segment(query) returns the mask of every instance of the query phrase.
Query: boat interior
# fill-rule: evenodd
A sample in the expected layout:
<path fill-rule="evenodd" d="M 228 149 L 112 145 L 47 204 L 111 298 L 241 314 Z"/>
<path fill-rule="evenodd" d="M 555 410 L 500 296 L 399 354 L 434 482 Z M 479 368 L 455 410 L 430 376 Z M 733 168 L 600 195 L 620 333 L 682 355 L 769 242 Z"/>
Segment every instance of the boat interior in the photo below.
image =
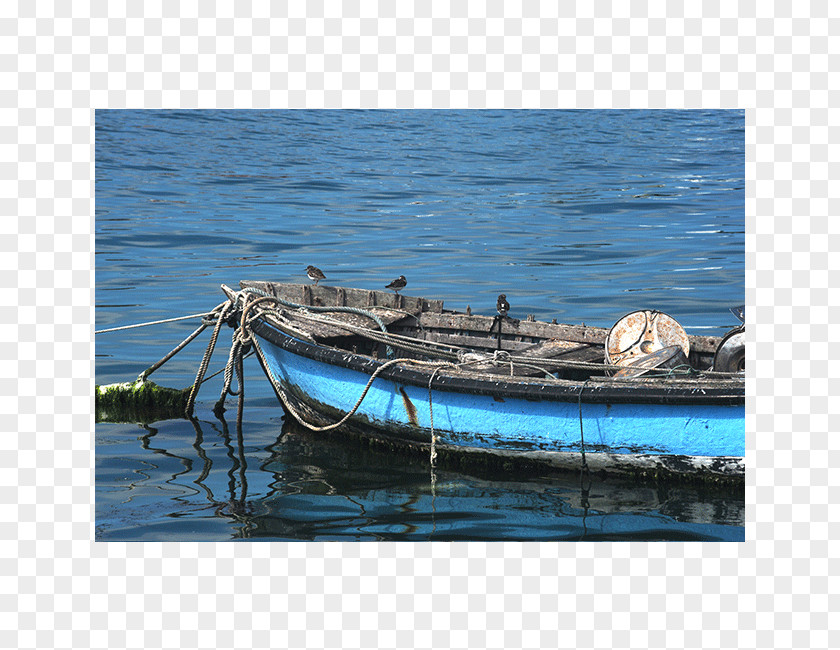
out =
<path fill-rule="evenodd" d="M 450 360 L 476 372 L 505 375 L 548 377 L 576 380 L 591 378 L 646 378 L 669 376 L 685 379 L 687 375 L 710 374 L 718 379 L 743 377 L 743 351 L 738 365 L 723 372 L 714 371 L 716 355 L 726 337 L 690 336 L 678 331 L 677 345 L 646 344 L 643 330 L 658 316 L 659 312 L 646 312 L 642 326 L 631 322 L 622 333 L 634 340 L 636 355 L 620 369 L 607 361 L 610 340 L 613 330 L 597 327 L 541 322 L 528 315 L 523 319 L 456 312 L 444 309 L 443 302 L 389 292 L 309 284 L 295 284 L 259 281 L 242 281 L 239 287 L 258 296 L 270 296 L 282 301 L 261 317 L 285 333 L 313 343 L 379 359 L 401 357 L 428 360 Z M 670 324 L 662 339 L 674 335 Z M 230 297 L 235 292 L 223 286 Z"/>

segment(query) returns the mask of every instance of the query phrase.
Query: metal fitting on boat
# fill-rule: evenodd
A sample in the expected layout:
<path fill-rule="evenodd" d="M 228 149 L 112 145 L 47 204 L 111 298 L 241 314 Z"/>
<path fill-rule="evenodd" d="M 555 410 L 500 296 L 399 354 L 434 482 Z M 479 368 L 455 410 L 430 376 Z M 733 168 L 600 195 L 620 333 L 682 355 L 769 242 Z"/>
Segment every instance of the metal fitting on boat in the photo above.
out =
<path fill-rule="evenodd" d="M 720 372 L 743 372 L 745 369 L 745 326 L 740 326 L 735 328 L 725 335 L 718 347 L 715 354 L 713 365 L 714 370 Z"/>

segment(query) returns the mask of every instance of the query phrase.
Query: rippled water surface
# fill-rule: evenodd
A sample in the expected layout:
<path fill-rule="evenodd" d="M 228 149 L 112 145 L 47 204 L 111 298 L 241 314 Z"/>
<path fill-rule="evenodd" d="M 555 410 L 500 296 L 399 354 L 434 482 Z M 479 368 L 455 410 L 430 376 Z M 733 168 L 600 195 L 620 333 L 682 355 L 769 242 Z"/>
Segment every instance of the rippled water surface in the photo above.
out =
<path fill-rule="evenodd" d="M 744 303 L 744 113 L 734 111 L 96 111 L 96 328 L 100 329 L 206 311 L 224 300 L 218 286 L 249 278 L 304 282 L 308 263 L 324 269 L 329 284 L 378 289 L 402 273 L 409 279 L 406 294 L 445 300 L 445 307 L 492 315 L 497 294 L 506 292 L 514 316 L 609 326 L 629 311 L 653 307 L 672 315 L 689 333 L 723 334 L 736 323 L 727 308 Z M 427 463 L 296 430 L 287 422 L 255 360 L 246 361 L 246 407 L 242 427 L 215 418 L 211 411 L 221 388 L 220 377 L 203 386 L 196 409 L 199 421 L 171 420 L 147 424 L 96 424 L 96 521 L 99 540 L 351 539 L 744 539 L 744 495 L 683 488 L 649 488 L 596 479 L 586 492 L 577 477 L 483 477 L 438 470 L 433 486 Z M 197 324 L 181 322 L 96 335 L 96 383 L 131 380 L 181 341 Z M 191 384 L 208 339 L 200 338 L 151 377 L 159 383 L 180 388 Z M 211 371 L 223 365 L 225 349 L 211 363 Z"/>

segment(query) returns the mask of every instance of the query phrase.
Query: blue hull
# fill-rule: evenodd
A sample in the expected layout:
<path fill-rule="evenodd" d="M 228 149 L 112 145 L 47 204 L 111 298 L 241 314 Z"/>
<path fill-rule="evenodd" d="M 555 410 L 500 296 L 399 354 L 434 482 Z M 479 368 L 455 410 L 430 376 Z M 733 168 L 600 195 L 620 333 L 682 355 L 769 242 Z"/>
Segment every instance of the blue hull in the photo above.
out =
<path fill-rule="evenodd" d="M 580 465 L 581 439 L 589 466 L 652 469 L 677 467 L 688 472 L 703 471 L 743 477 L 743 460 L 745 444 L 744 404 L 674 403 L 633 403 L 627 400 L 611 401 L 548 398 L 535 391 L 533 396 L 509 395 L 433 388 L 431 394 L 423 384 L 376 378 L 350 423 L 375 429 L 383 435 L 412 443 L 429 443 L 433 416 L 434 431 L 442 448 L 559 460 L 558 465 Z M 328 362 L 257 336 L 257 348 L 263 366 L 275 389 L 323 423 L 332 423 L 354 408 L 372 373 Z M 294 340 L 297 347 L 310 345 Z"/>

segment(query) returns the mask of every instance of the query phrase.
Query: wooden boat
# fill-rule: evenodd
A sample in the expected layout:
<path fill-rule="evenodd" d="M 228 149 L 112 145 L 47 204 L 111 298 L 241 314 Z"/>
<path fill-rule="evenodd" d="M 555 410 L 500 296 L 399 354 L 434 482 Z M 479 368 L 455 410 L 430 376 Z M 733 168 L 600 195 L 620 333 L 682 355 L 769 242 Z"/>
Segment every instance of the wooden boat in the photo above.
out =
<path fill-rule="evenodd" d="M 466 459 L 511 467 L 517 464 L 579 470 L 584 462 L 590 471 L 648 476 L 743 482 L 745 437 L 745 373 L 710 371 L 726 337 L 690 336 L 681 366 L 666 368 L 655 361 L 622 368 L 604 361 L 611 330 L 583 325 L 569 325 L 458 313 L 443 308 L 443 302 L 385 292 L 327 286 L 244 281 L 239 292 L 222 287 L 236 303 L 235 321 L 245 323 L 261 364 L 287 413 L 311 428 L 326 428 L 393 446 L 456 459 Z"/>

